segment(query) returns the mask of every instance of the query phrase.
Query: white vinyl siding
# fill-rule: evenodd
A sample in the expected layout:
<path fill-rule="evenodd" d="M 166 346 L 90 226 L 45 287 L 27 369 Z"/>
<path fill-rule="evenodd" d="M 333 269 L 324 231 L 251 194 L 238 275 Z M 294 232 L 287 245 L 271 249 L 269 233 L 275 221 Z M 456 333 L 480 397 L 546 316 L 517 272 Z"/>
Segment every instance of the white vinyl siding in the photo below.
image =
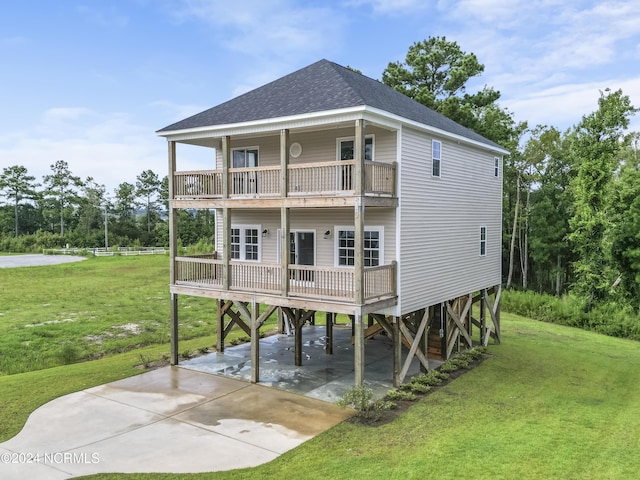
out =
<path fill-rule="evenodd" d="M 431 151 L 431 137 L 405 127 L 402 132 L 402 157 L 399 162 L 401 198 L 398 219 L 401 230 L 400 239 L 399 268 L 400 296 L 396 314 L 406 313 L 501 283 L 501 209 L 502 185 L 489 173 L 494 165 L 494 154 L 481 149 L 450 143 L 442 139 L 442 162 L 447 164 L 446 182 L 431 182 L 425 186 L 425 151 Z M 486 257 L 480 257 L 478 245 L 479 225 L 486 226 L 491 235 L 487 238 Z"/>
<path fill-rule="evenodd" d="M 290 136 L 290 143 L 298 142 L 302 148 L 302 154 L 297 158 L 289 158 L 292 164 L 323 162 L 335 161 L 337 157 L 336 148 L 338 138 L 354 138 L 355 127 L 306 132 L 292 132 Z M 231 149 L 250 147 L 259 151 L 259 166 L 275 166 L 280 165 L 280 140 L 279 135 L 272 135 L 263 137 L 238 140 L 232 138 Z M 365 136 L 373 139 L 373 157 L 376 162 L 391 163 L 396 161 L 396 133 L 373 126 L 367 126 Z M 216 168 L 222 169 L 222 155 L 221 148 L 216 148 Z"/>
<path fill-rule="evenodd" d="M 292 210 L 290 214 L 290 230 L 315 230 L 316 234 L 315 238 L 316 244 L 315 251 L 317 266 L 334 267 L 337 263 L 335 250 L 336 224 L 353 229 L 353 209 L 341 209 L 323 208 L 321 209 L 300 209 Z M 276 264 L 280 262 L 279 247 L 280 210 L 233 210 L 232 224 L 254 224 L 259 221 L 263 230 L 267 229 L 269 233 L 261 238 L 261 261 L 266 264 Z M 396 210 L 392 208 L 373 208 L 366 211 L 367 229 L 379 228 L 382 235 L 380 264 L 389 264 L 396 260 L 395 237 L 395 218 Z M 330 234 L 325 236 L 327 230 Z"/>

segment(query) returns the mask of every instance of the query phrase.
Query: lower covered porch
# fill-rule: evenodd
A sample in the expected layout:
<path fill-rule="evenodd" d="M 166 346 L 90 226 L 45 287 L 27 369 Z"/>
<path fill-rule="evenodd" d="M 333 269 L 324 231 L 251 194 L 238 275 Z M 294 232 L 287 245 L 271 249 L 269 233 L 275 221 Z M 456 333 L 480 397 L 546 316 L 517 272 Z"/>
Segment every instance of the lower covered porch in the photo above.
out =
<path fill-rule="evenodd" d="M 269 385 L 327 401 L 336 401 L 353 386 L 365 385 L 382 397 L 390 388 L 399 386 L 415 374 L 433 369 L 460 351 L 477 346 L 486 346 L 490 340 L 500 343 L 500 286 L 495 286 L 435 304 L 401 316 L 384 315 L 375 311 L 390 305 L 368 305 L 368 311 L 345 304 L 341 315 L 316 307 L 328 307 L 332 304 L 301 300 L 299 305 L 286 304 L 285 298 L 274 304 L 258 303 L 256 299 L 217 299 L 217 332 L 216 353 L 182 363 L 190 368 Z M 244 331 L 247 341 L 244 345 L 230 347 L 225 340 L 234 327 Z M 265 322 L 277 316 L 277 335 L 265 336 Z M 173 364 L 178 362 L 177 321 L 175 320 L 172 341 Z M 173 309 L 177 311 L 177 296 L 174 292 Z"/>
<path fill-rule="evenodd" d="M 352 330 L 348 317 L 339 319 L 332 329 L 332 354 L 327 353 L 327 333 L 325 325 L 307 325 L 302 330 L 302 346 L 301 351 L 302 365 L 295 365 L 295 337 L 292 332 L 268 336 L 260 339 L 259 384 L 333 403 L 339 401 L 354 385 L 354 346 L 352 342 Z M 382 398 L 393 388 L 392 339 L 385 335 L 375 335 L 365 340 L 364 371 L 364 385 L 371 390 L 375 398 Z M 212 353 L 182 362 L 181 367 L 202 372 L 219 375 L 250 382 L 252 375 L 251 344 L 247 343 L 228 347 L 221 353 Z M 420 373 L 419 360 L 414 359 L 408 372 L 410 376 Z M 442 362 L 430 360 L 433 369 Z"/>

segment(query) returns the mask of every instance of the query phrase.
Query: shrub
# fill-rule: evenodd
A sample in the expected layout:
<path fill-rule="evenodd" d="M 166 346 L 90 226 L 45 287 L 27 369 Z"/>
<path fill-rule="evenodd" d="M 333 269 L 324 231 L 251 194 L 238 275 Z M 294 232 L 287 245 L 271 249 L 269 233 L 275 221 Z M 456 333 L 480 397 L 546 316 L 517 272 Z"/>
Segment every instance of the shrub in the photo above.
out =
<path fill-rule="evenodd" d="M 595 306 L 590 309 L 587 308 L 583 300 L 572 295 L 566 295 L 560 298 L 545 294 L 540 294 L 529 291 L 505 291 L 501 300 L 501 306 L 503 310 L 537 320 L 552 323 L 581 328 L 594 331 L 611 336 L 640 340 L 640 315 L 629 306 L 613 301 Z"/>
<path fill-rule="evenodd" d="M 388 391 L 387 398 L 393 401 L 414 401 L 418 398 L 415 394 L 409 391 L 393 389 Z"/>
<path fill-rule="evenodd" d="M 365 420 L 376 421 L 380 419 L 383 411 L 391 409 L 395 407 L 394 402 L 379 400 L 373 400 L 373 392 L 368 388 L 364 386 L 356 386 L 347 392 L 337 403 L 339 406 L 355 408 L 356 412 L 356 416 Z"/>
<path fill-rule="evenodd" d="M 438 370 L 430 370 L 432 371 L 415 376 L 411 379 L 411 383 L 415 383 L 424 385 L 429 386 L 436 386 L 440 384 L 450 376 L 448 374 Z"/>
<path fill-rule="evenodd" d="M 413 382 L 409 383 L 410 387 L 410 391 L 413 393 L 418 394 L 423 394 L 428 392 L 431 388 L 431 386 L 419 383 Z"/>
<path fill-rule="evenodd" d="M 457 371 L 460 367 L 455 363 L 450 360 L 444 362 L 439 368 L 440 371 L 446 373 L 451 373 Z"/>

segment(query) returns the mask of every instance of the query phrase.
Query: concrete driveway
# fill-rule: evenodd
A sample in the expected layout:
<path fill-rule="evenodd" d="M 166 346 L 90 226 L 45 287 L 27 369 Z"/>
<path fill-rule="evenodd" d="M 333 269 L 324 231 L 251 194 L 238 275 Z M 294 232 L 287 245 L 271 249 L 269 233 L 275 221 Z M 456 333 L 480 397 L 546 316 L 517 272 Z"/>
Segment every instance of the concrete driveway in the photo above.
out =
<path fill-rule="evenodd" d="M 179 473 L 217 471 L 256 466 L 269 461 L 349 417 L 354 412 L 326 402 L 284 391 L 178 367 L 165 367 L 154 371 L 60 397 L 37 409 L 17 436 L 0 445 L 0 479 L 37 479 L 56 480 L 103 472 L 133 473 L 138 472 L 162 472 Z"/>
<path fill-rule="evenodd" d="M 37 266 L 54 265 L 81 261 L 86 259 L 86 257 L 65 255 L 52 255 L 30 254 L 24 255 L 4 255 L 0 256 L 0 268 L 7 268 L 31 266 Z"/>

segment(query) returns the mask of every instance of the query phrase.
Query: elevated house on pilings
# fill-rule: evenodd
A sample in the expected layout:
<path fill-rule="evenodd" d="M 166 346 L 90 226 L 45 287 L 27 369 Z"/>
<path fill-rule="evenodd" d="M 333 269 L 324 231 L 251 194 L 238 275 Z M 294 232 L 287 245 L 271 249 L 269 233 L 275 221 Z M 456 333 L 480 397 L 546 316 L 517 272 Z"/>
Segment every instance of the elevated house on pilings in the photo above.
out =
<path fill-rule="evenodd" d="M 417 357 L 424 368 L 429 369 L 429 358 L 446 359 L 461 348 L 500 339 L 502 156 L 508 153 L 504 148 L 446 118 L 377 81 L 325 60 L 320 61 L 208 110 L 157 131 L 169 141 L 172 361 L 178 363 L 178 297 L 183 294 L 217 299 L 218 351 L 223 351 L 226 333 L 236 324 L 245 330 L 252 341 L 252 381 L 259 382 L 259 333 L 264 320 L 276 310 L 293 324 L 296 337 L 295 362 L 301 364 L 302 325 L 317 312 L 327 312 L 327 336 L 330 340 L 333 314 L 349 314 L 353 321 L 355 384 L 364 383 L 365 336 L 383 329 L 394 341 L 394 383 L 402 383 L 412 360 Z M 177 213 L 179 209 L 216 209 L 216 251 L 210 256 L 182 256 L 177 252 Z M 211 150 L 211 170 L 179 171 L 176 167 L 184 143 Z"/>

